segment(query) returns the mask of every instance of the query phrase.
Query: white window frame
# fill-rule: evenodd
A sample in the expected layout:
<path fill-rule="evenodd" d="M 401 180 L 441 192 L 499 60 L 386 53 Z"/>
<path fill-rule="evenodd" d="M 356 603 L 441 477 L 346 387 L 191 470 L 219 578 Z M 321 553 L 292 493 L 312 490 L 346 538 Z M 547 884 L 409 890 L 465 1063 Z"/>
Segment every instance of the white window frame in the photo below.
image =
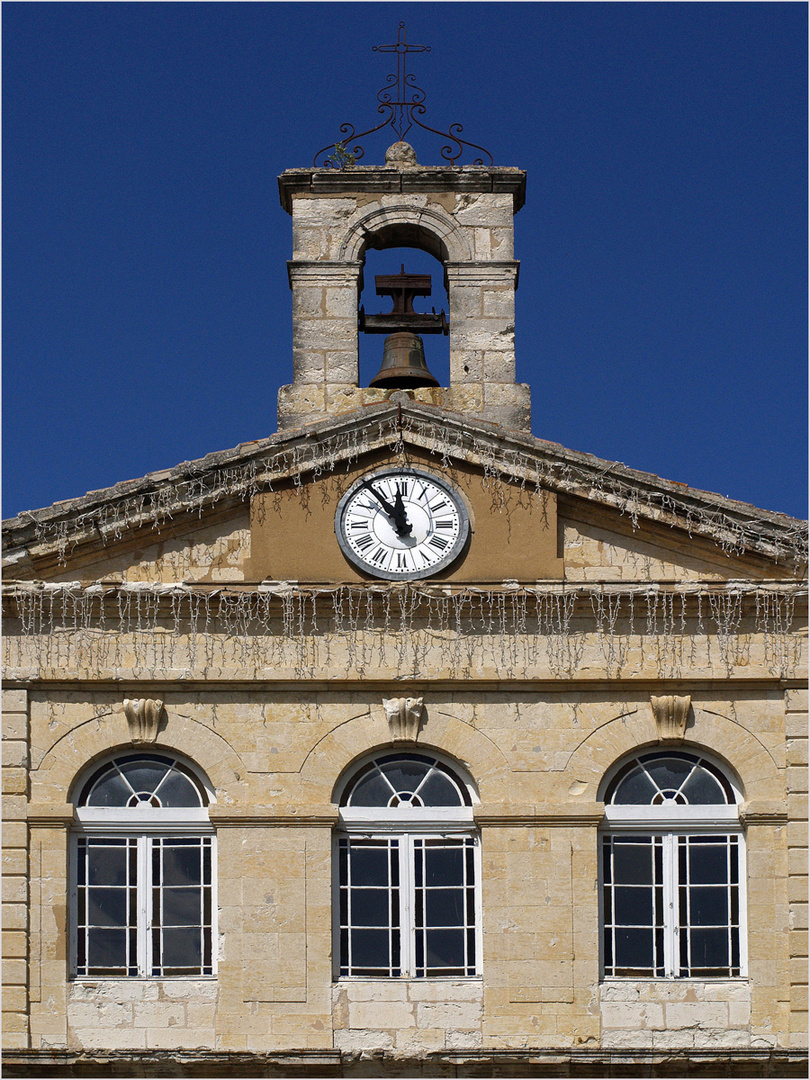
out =
<path fill-rule="evenodd" d="M 472 804 L 449 807 L 414 807 L 404 803 L 396 807 L 363 807 L 341 806 L 339 814 L 339 825 L 333 837 L 333 978 L 338 981 L 361 979 L 466 980 L 480 980 L 482 969 L 482 913 L 481 850 L 480 836 L 474 822 Z M 341 974 L 340 861 L 340 840 L 390 840 L 395 838 L 399 841 L 399 909 L 400 973 L 396 975 L 374 974 Z M 416 974 L 415 854 L 415 841 L 441 838 L 472 841 L 474 877 L 474 920 L 475 974 L 451 975 Z M 412 753 L 437 760 L 448 769 L 471 802 L 477 798 L 472 783 L 464 777 L 459 767 L 431 749 L 402 750 L 403 758 Z M 389 756 L 396 750 L 372 755 L 355 764 L 346 781 L 338 786 L 338 792 L 345 792 L 370 762 Z"/>
<path fill-rule="evenodd" d="M 70 958 L 71 977 L 76 980 L 186 979 L 205 980 L 216 978 L 217 969 L 217 859 L 215 830 L 211 824 L 207 806 L 170 808 L 141 805 L 136 807 L 105 807 L 84 805 L 75 808 L 76 826 L 71 835 L 69 848 Z M 163 838 L 201 840 L 207 837 L 211 839 L 210 927 L 211 953 L 211 973 L 152 975 L 153 888 L 152 863 L 153 840 Z M 136 894 L 137 974 L 78 974 L 79 898 L 79 841 L 83 839 L 108 839 L 135 839 L 137 849 Z M 147 751 L 144 756 L 178 761 L 194 775 L 200 788 L 205 791 L 209 804 L 215 800 L 212 788 L 188 761 L 171 752 Z M 82 791 L 88 778 L 106 766 L 97 762 L 74 785 L 77 795 Z M 130 751 L 113 755 L 107 762 L 137 755 Z"/>
<path fill-rule="evenodd" d="M 710 980 L 747 977 L 747 882 L 744 831 L 739 818 L 740 789 L 726 769 L 704 752 L 685 747 L 678 751 L 704 760 L 723 774 L 730 785 L 735 799 L 734 804 L 710 804 L 684 805 L 672 802 L 656 805 L 606 805 L 599 838 L 600 948 L 600 965 L 603 979 L 664 979 L 682 981 L 686 979 Z M 678 838 L 700 835 L 737 836 L 739 974 L 732 975 L 680 974 L 680 952 Z M 663 885 L 664 976 L 641 973 L 617 975 L 605 972 L 605 891 L 603 850 L 605 838 L 631 835 L 645 838 L 663 837 L 662 875 Z M 610 778 L 615 777 L 630 758 L 610 770 Z M 656 750 L 634 752 L 633 758 L 645 757 Z M 662 748 L 657 756 L 665 758 L 668 752 Z"/>

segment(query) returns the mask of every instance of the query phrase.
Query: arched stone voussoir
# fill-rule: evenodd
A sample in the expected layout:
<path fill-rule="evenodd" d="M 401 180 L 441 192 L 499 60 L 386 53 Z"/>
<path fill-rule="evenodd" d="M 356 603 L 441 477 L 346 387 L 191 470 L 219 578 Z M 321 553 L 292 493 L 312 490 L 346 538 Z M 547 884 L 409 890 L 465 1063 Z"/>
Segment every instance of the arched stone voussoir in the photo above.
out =
<path fill-rule="evenodd" d="M 473 257 L 473 250 L 464 229 L 441 206 L 418 207 L 403 203 L 378 207 L 354 219 L 347 229 L 338 247 L 337 257 L 341 262 L 362 260 L 367 247 L 380 248 L 406 246 L 418 246 L 443 262 L 470 261 Z"/>
<path fill-rule="evenodd" d="M 373 711 L 334 728 L 310 751 L 302 766 L 301 778 L 308 790 L 308 797 L 321 804 L 332 802 L 338 781 L 354 762 L 368 755 L 400 749 L 405 752 L 428 753 L 434 750 L 460 765 L 469 775 L 482 801 L 496 803 L 508 801 L 509 764 L 492 740 L 470 725 L 451 717 L 446 717 L 440 727 L 432 727 L 429 739 L 422 731 L 417 741 L 391 741 L 382 712 L 378 715 Z"/>
<path fill-rule="evenodd" d="M 31 772 L 32 801 L 39 803 L 68 801 L 77 778 L 96 762 L 113 755 L 141 751 L 145 753 L 176 753 L 192 762 L 206 775 L 214 789 L 218 801 L 228 804 L 244 797 L 247 768 L 237 753 L 223 737 L 205 725 L 188 717 L 172 717 L 166 729 L 159 732 L 155 742 L 137 745 L 132 743 L 123 710 L 116 710 L 101 719 L 91 718 L 64 734 L 44 755 L 38 768 Z"/>
<path fill-rule="evenodd" d="M 784 779 L 781 771 L 768 750 L 755 735 L 731 719 L 704 711 L 695 703 L 695 726 L 690 726 L 683 740 L 656 740 L 651 721 L 644 708 L 631 715 L 617 717 L 589 734 L 573 752 L 566 766 L 566 773 L 571 784 L 586 785 L 585 790 L 580 787 L 578 797 L 595 799 L 602 779 L 618 760 L 634 751 L 677 749 L 706 753 L 724 762 L 739 779 L 746 800 L 770 800 L 784 798 Z"/>

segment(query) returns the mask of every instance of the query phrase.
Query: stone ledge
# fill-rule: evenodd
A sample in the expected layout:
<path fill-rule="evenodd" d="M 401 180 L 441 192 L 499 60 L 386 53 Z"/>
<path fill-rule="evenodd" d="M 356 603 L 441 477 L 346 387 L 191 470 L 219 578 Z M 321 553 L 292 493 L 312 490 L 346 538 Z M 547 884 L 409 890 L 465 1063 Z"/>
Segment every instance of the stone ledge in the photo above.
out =
<path fill-rule="evenodd" d="M 483 808 L 474 810 L 474 821 L 481 826 L 510 827 L 517 827 L 537 825 L 562 827 L 571 826 L 597 827 L 604 821 L 604 803 L 561 804 L 509 805 L 491 809 Z"/>
<path fill-rule="evenodd" d="M 259 806 L 221 807 L 214 804 L 209 807 L 209 814 L 212 826 L 220 827 L 333 827 L 338 823 L 339 812 L 337 807 L 328 806 L 300 813 L 289 807 L 276 808 Z"/>
<path fill-rule="evenodd" d="M 71 827 L 75 822 L 74 805 L 67 803 L 65 804 L 31 804 L 28 808 L 26 817 L 29 825 L 44 827 L 60 826 Z"/>
<path fill-rule="evenodd" d="M 207 1078 L 266 1077 L 476 1077 L 660 1077 L 675 1078 L 762 1077 L 786 1078 L 807 1077 L 807 1052 L 803 1050 L 658 1050 L 538 1049 L 520 1050 L 461 1050 L 398 1055 L 390 1051 L 343 1052 L 329 1049 L 255 1053 L 196 1050 L 106 1051 L 54 1049 L 34 1050 L 7 1049 L 2 1056 L 5 1077 L 203 1077 Z"/>

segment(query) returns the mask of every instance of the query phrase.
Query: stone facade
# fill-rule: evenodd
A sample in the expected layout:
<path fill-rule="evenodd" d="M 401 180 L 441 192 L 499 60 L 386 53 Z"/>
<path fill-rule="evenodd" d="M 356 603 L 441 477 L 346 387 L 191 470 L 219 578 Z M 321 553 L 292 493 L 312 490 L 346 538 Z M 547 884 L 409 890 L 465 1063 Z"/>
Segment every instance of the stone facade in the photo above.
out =
<path fill-rule="evenodd" d="M 379 169 L 284 173 L 280 190 L 293 219 L 294 382 L 279 396 L 283 430 L 275 437 L 6 522 L 3 767 L 4 1042 L 8 1075 L 608 1075 L 802 1075 L 807 1016 L 807 763 L 806 620 L 801 523 L 543 443 L 527 434 L 528 397 L 514 382 L 512 215 L 523 196 L 519 170 L 425 170 L 406 161 Z M 735 783 L 734 824 L 742 838 L 742 959 L 739 976 L 671 977 L 604 976 L 600 844 L 607 827 L 606 783 L 627 756 L 659 749 L 707 755 Z M 436 755 L 470 779 L 469 831 L 480 853 L 475 976 L 341 977 L 337 970 L 335 839 L 346 827 L 342 783 L 361 762 L 394 750 Z M 87 828 L 81 793 L 90 774 L 112 756 L 137 752 L 178 757 L 211 784 L 204 826 L 214 838 L 214 974 L 176 977 L 77 977 L 77 878 L 68 853 Z M 356 289 L 367 236 L 417 242 L 446 260 L 451 308 L 451 387 L 394 397 L 356 387 Z M 434 579 L 393 583 L 370 580 L 343 558 L 333 533 L 336 507 L 349 486 L 371 469 L 407 464 L 434 471 L 461 492 L 473 529 L 467 552 Z"/>

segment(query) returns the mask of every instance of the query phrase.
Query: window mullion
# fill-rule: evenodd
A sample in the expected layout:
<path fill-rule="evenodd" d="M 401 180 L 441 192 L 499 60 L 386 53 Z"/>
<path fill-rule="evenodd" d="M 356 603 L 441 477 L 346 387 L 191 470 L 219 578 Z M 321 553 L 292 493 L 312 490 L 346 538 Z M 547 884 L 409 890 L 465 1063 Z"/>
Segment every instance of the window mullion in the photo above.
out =
<path fill-rule="evenodd" d="M 415 885 L 414 864 L 415 852 L 412 835 L 405 834 L 399 838 L 400 896 L 400 934 L 401 968 L 404 977 L 415 977 Z"/>
<path fill-rule="evenodd" d="M 151 881 L 151 838 L 146 836 L 139 836 L 137 842 L 137 945 L 138 949 L 137 964 L 140 975 L 147 977 L 151 974 L 151 934 L 152 924 Z"/>
<path fill-rule="evenodd" d="M 677 859 L 677 835 L 666 833 L 663 837 L 663 861 L 664 937 L 664 957 L 665 977 L 672 978 L 677 976 L 679 965 L 678 892 Z"/>

